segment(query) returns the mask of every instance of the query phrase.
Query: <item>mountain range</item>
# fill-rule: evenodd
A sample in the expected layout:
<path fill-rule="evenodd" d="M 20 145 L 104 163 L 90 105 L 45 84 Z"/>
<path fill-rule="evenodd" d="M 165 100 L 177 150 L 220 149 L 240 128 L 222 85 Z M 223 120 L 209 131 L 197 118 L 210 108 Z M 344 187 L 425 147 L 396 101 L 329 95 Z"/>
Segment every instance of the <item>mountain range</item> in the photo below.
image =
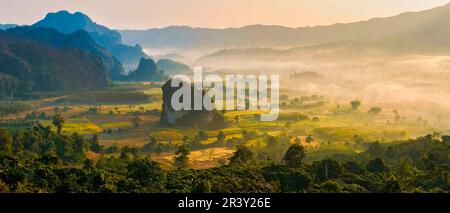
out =
<path fill-rule="evenodd" d="M 102 89 L 108 86 L 110 80 L 153 81 L 165 80 L 169 78 L 159 66 L 166 69 L 171 73 L 184 72 L 190 70 L 189 66 L 167 59 L 160 60 L 158 65 L 144 53 L 139 45 L 130 46 L 122 44 L 121 35 L 117 32 L 94 22 L 86 15 L 80 12 L 70 13 L 66 11 L 60 11 L 55 13 L 50 13 L 43 19 L 30 26 L 20 26 L 12 24 L 0 25 L 0 99 L 4 100 L 34 97 L 35 92 L 61 92 L 85 90 Z M 128 76 L 124 70 L 124 67 L 132 70 Z"/>
<path fill-rule="evenodd" d="M 86 44 L 87 46 L 91 43 L 95 44 L 89 36 L 85 36 L 85 31 L 77 31 L 71 34 L 64 34 L 52 29 L 44 28 L 35 29 L 28 27 L 11 28 L 7 31 L 0 31 L 0 94 L 3 99 L 10 99 L 26 97 L 32 92 L 69 91 L 74 91 L 90 89 L 100 89 L 105 88 L 108 84 L 108 75 L 107 68 L 98 54 L 78 48 L 73 44 Z"/>
<path fill-rule="evenodd" d="M 42 27 L 53 28 L 63 33 L 68 34 L 72 33 L 78 30 L 83 30 L 89 33 L 93 40 L 103 47 L 108 50 L 122 63 L 124 67 L 136 67 L 142 57 L 148 57 L 142 50 L 140 46 L 138 45 L 131 46 L 122 44 L 121 35 L 116 31 L 94 22 L 85 14 L 79 12 L 71 13 L 65 10 L 54 13 L 49 13 L 41 20 L 31 26 L 37 28 Z"/>
<path fill-rule="evenodd" d="M 226 62 L 239 60 L 247 63 L 252 60 L 267 61 L 273 60 L 288 61 L 309 58 L 332 60 L 363 57 L 370 58 L 379 55 L 395 56 L 409 54 L 438 55 L 450 55 L 450 4 L 424 11 L 404 13 L 393 17 L 377 18 L 355 23 L 311 27 L 291 28 L 276 26 L 253 25 L 240 28 L 214 29 L 177 26 L 145 30 L 125 30 L 117 31 L 96 23 L 83 13 L 62 11 L 50 13 L 43 19 L 30 26 L 0 25 L 0 94 L 3 99 L 10 99 L 34 91 L 76 90 L 105 88 L 110 80 L 152 81 L 166 79 L 169 75 L 191 73 L 190 66 L 160 57 L 156 63 L 142 51 L 141 45 L 146 48 L 168 48 L 186 50 L 220 49 L 193 62 L 199 64 L 211 62 Z M 182 58 L 178 55 L 173 54 L 166 57 Z M 132 72 L 127 76 L 124 67 Z"/>
<path fill-rule="evenodd" d="M 16 27 L 18 25 L 12 24 L 0 24 L 0 30 L 6 30 L 10 28 Z"/>
<path fill-rule="evenodd" d="M 209 49 L 263 47 L 286 48 L 309 46 L 315 46 L 327 43 L 343 41 L 356 41 L 352 46 L 369 43 L 373 46 L 383 43 L 385 47 L 391 44 L 396 44 L 398 49 L 405 48 L 409 50 L 418 49 L 422 51 L 426 49 L 431 50 L 441 44 L 447 45 L 450 40 L 449 32 L 450 26 L 450 4 L 419 12 L 406 12 L 393 17 L 377 18 L 359 22 L 344 24 L 337 24 L 325 26 L 291 28 L 279 26 L 254 25 L 237 28 L 216 29 L 202 28 L 196 28 L 185 26 L 172 26 L 164 28 L 156 28 L 145 30 L 120 30 L 124 43 L 131 44 L 138 43 L 146 48 L 198 49 L 205 48 Z M 398 44 L 399 40 L 402 44 Z"/>
<path fill-rule="evenodd" d="M 60 32 L 55 29 L 51 28 L 20 27 L 11 28 L 7 31 L 28 39 L 51 46 L 55 48 L 73 48 L 83 50 L 93 54 L 99 57 L 105 65 L 108 72 L 109 77 L 114 80 L 118 80 L 122 79 L 125 74 L 121 64 L 110 52 L 95 42 L 87 32 L 83 30 L 77 30 L 69 34 L 65 34 Z"/>

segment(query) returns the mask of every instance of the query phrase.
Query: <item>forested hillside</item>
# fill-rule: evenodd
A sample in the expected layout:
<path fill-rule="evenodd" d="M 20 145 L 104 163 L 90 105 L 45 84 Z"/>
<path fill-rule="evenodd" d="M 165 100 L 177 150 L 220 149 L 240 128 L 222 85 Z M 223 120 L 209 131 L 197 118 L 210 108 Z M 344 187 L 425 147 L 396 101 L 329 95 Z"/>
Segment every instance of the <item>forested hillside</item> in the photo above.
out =
<path fill-rule="evenodd" d="M 46 27 L 55 29 L 63 33 L 70 34 L 79 30 L 83 30 L 89 33 L 89 34 L 97 43 L 113 53 L 114 56 L 119 59 L 121 63 L 128 67 L 129 66 L 133 67 L 137 66 L 141 57 L 146 57 L 146 54 L 144 53 L 139 45 L 131 46 L 122 44 L 121 35 L 117 32 L 94 22 L 86 15 L 80 12 L 72 13 L 65 11 L 59 11 L 59 12 L 47 14 L 45 18 L 32 25 L 32 27 Z"/>
<path fill-rule="evenodd" d="M 69 45 L 53 45 L 30 38 L 28 34 L 22 34 L 15 31 L 0 31 L 0 72 L 0 86 L 3 99 L 11 99 L 25 97 L 31 92 L 81 90 L 105 88 L 108 84 L 108 77 L 107 68 L 99 56 L 80 49 L 73 48 Z M 39 30 L 35 30 L 31 35 L 38 35 Z M 52 40 L 56 37 L 48 37 L 47 39 Z M 62 39 L 68 36 L 60 35 Z M 53 34 L 39 34 L 42 35 L 55 35 Z M 81 41 L 83 44 L 86 40 Z"/>

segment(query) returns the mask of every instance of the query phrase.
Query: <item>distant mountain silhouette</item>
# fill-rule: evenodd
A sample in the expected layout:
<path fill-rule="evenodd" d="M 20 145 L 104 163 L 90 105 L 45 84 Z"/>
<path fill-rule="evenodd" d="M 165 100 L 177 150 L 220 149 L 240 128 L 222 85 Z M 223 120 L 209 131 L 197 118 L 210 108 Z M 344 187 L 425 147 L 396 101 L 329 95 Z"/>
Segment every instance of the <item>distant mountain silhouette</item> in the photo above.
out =
<path fill-rule="evenodd" d="M 14 24 L 0 24 L 0 30 L 4 30 L 18 26 Z"/>
<path fill-rule="evenodd" d="M 67 11 L 61 11 L 54 13 L 48 13 L 45 18 L 32 25 L 34 27 L 44 27 L 53 28 L 63 33 L 69 34 L 79 30 L 86 30 L 96 42 L 111 52 L 125 67 L 135 66 L 139 63 L 140 57 L 147 57 L 139 45 L 131 46 L 122 44 L 121 39 L 121 35 L 117 32 L 94 22 L 86 15 L 80 12 L 70 13 Z"/>
<path fill-rule="evenodd" d="M 201 28 L 195 28 L 184 26 L 174 26 L 163 28 L 157 28 L 146 30 L 120 30 L 124 43 L 133 44 L 138 43 L 147 48 L 174 48 L 179 49 L 202 48 L 226 48 L 269 47 L 289 47 L 315 45 L 337 41 L 348 40 L 371 39 L 379 39 L 390 36 L 399 35 L 405 35 L 416 32 L 427 32 L 427 30 L 440 30 L 436 32 L 443 33 L 442 29 L 450 29 L 450 4 L 419 12 L 407 12 L 396 16 L 384 18 L 376 18 L 364 21 L 346 24 L 336 24 L 328 26 L 324 26 L 291 28 L 279 26 L 275 26 L 253 25 L 240 28 L 215 29 Z M 445 38 L 450 38 L 450 36 L 445 36 Z"/>
<path fill-rule="evenodd" d="M 251 61 L 287 61 L 310 60 L 331 61 L 354 60 L 365 58 L 377 58 L 375 57 L 388 58 L 399 57 L 407 55 L 450 55 L 450 27 L 445 27 L 438 25 L 434 25 L 427 28 L 412 31 L 383 37 L 376 39 L 370 39 L 364 38 L 352 40 L 347 40 L 331 42 L 317 45 L 298 47 L 282 50 L 271 48 L 235 48 L 223 49 L 205 55 L 194 61 L 205 66 L 213 63 L 232 62 L 247 63 Z"/>
<path fill-rule="evenodd" d="M 191 68 L 188 66 L 180 62 L 175 61 L 170 59 L 159 59 L 156 64 L 159 69 L 163 70 L 165 74 L 173 76 L 179 74 L 191 74 L 192 72 Z"/>
<path fill-rule="evenodd" d="M 26 97 L 30 92 L 45 91 L 73 91 L 89 89 L 98 89 L 105 88 L 108 84 L 108 77 L 107 68 L 98 55 L 78 48 L 74 48 L 67 44 L 75 38 L 81 43 L 89 42 L 80 35 L 81 31 L 66 35 L 50 29 L 46 29 L 15 28 L 7 31 L 0 31 L 0 85 L 2 98 L 9 98 Z M 68 42 L 64 44 L 55 42 L 53 44 L 46 41 L 53 40 Z M 49 34 L 49 30 L 54 32 Z"/>
<path fill-rule="evenodd" d="M 163 70 L 158 69 L 158 67 L 154 61 L 152 59 L 148 58 L 141 58 L 139 65 L 137 69 L 133 71 L 131 71 L 127 77 L 128 80 L 133 81 L 163 81 L 168 79 L 168 76 L 164 74 Z"/>
<path fill-rule="evenodd" d="M 299 59 L 296 54 L 290 50 L 280 50 L 273 48 L 258 48 L 254 47 L 252 48 L 238 48 L 222 49 L 203 56 L 194 61 L 196 63 L 205 66 L 211 63 L 234 62 L 238 62 L 242 64 L 248 63 L 252 61 L 262 61 L 266 62 L 271 61 L 287 61 Z"/>
<path fill-rule="evenodd" d="M 182 62 L 180 61 L 185 61 L 186 59 L 185 57 L 179 54 L 175 53 L 169 53 L 165 54 L 162 54 L 152 55 L 152 58 L 159 59 L 169 59 L 175 61 Z"/>
<path fill-rule="evenodd" d="M 311 36 L 307 36 L 303 37 L 304 42 L 299 40 L 299 44 L 308 43 L 314 44 L 294 47 L 288 49 L 280 50 L 272 48 L 229 48 L 216 51 L 201 57 L 195 61 L 204 65 L 211 63 L 219 63 L 225 61 L 229 62 L 262 61 L 284 61 L 305 60 L 309 59 L 316 60 L 326 60 L 330 61 L 337 60 L 352 60 L 360 58 L 393 57 L 408 55 L 450 55 L 450 3 L 448 5 L 421 12 L 417 12 L 405 13 L 394 17 L 368 20 L 370 21 L 349 24 L 328 26 L 311 28 L 316 29 L 317 37 Z M 323 32 L 329 32 L 329 35 L 334 35 L 333 39 L 325 39 Z M 317 39 L 324 41 L 331 40 L 327 42 L 316 44 Z M 345 29 L 349 30 L 345 33 Z"/>

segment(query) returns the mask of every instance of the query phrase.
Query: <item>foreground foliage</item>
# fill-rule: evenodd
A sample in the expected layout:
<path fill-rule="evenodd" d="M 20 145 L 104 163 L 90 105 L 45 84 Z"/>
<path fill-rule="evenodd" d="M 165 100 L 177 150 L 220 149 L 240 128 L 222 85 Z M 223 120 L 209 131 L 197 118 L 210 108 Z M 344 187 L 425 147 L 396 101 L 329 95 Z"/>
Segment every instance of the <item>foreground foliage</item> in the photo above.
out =
<path fill-rule="evenodd" d="M 230 164 L 215 168 L 200 170 L 187 169 L 185 158 L 189 152 L 182 147 L 178 150 L 177 169 L 170 170 L 164 169 L 145 155 L 139 155 L 138 151 L 129 150 L 116 157 L 101 158 L 95 162 L 87 157 L 88 152 L 99 152 L 98 142 L 95 137 L 88 140 L 76 133 L 68 136 L 55 133 L 49 127 L 37 126 L 12 133 L 5 129 L 0 130 L 0 192 L 167 192 L 223 192 L 227 193 L 246 192 L 317 192 L 340 193 L 393 192 L 448 192 L 448 172 L 449 168 L 448 153 L 449 143 L 447 135 L 437 138 L 427 136 L 390 146 L 385 146 L 375 143 L 364 152 L 356 156 L 339 157 L 318 161 L 308 164 L 304 162 L 305 154 L 302 146 L 294 144 L 289 148 L 284 157 L 283 163 L 264 162 L 256 160 L 252 151 L 242 145 L 230 160 Z"/>

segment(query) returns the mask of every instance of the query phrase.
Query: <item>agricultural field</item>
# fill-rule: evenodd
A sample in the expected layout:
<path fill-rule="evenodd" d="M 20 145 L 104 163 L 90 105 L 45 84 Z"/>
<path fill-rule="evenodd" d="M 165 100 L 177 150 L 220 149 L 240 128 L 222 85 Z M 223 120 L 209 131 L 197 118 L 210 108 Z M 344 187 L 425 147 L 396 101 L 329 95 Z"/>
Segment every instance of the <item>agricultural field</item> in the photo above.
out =
<path fill-rule="evenodd" d="M 159 122 L 162 102 L 161 84 L 127 83 L 120 83 L 105 91 L 71 94 L 61 97 L 19 102 L 21 109 L 14 113 L 6 113 L 0 117 L 3 124 L 25 121 L 33 121 L 56 130 L 52 122 L 51 115 L 60 114 L 66 119 L 62 129 L 63 134 L 70 134 L 77 133 L 90 137 L 97 135 L 100 143 L 105 149 L 112 146 L 121 147 L 144 147 L 152 138 L 160 144 L 167 146 L 179 146 L 196 140 L 196 144 L 189 156 L 190 168 L 206 168 L 213 167 L 226 163 L 233 150 L 239 145 L 243 145 L 253 149 L 262 156 L 266 156 L 268 138 L 272 137 L 286 143 L 300 142 L 306 149 L 308 161 L 317 160 L 339 154 L 356 154 L 365 150 L 364 144 L 370 142 L 390 143 L 400 140 L 410 139 L 438 131 L 427 124 L 426 120 L 414 119 L 408 119 L 400 116 L 396 109 L 383 109 L 375 113 L 368 113 L 373 106 L 363 106 L 353 109 L 349 101 L 342 101 L 329 100 L 325 97 L 316 95 L 309 98 L 301 97 L 283 97 L 288 104 L 282 102 L 278 120 L 270 122 L 259 122 L 260 111 L 225 111 L 224 116 L 230 125 L 225 128 L 216 130 L 161 126 Z M 167 148 L 157 154 L 151 154 L 151 158 L 170 168 L 174 153 L 174 148 Z M 287 150 L 287 146 L 282 146 L 275 152 L 280 152 L 268 158 L 275 158 Z M 218 133 L 224 133 L 223 143 L 218 143 Z M 309 99 L 304 102 L 300 108 L 297 100 Z M 244 132 L 248 132 L 250 138 L 244 139 Z M 200 138 L 196 137 L 200 131 L 205 135 Z"/>

